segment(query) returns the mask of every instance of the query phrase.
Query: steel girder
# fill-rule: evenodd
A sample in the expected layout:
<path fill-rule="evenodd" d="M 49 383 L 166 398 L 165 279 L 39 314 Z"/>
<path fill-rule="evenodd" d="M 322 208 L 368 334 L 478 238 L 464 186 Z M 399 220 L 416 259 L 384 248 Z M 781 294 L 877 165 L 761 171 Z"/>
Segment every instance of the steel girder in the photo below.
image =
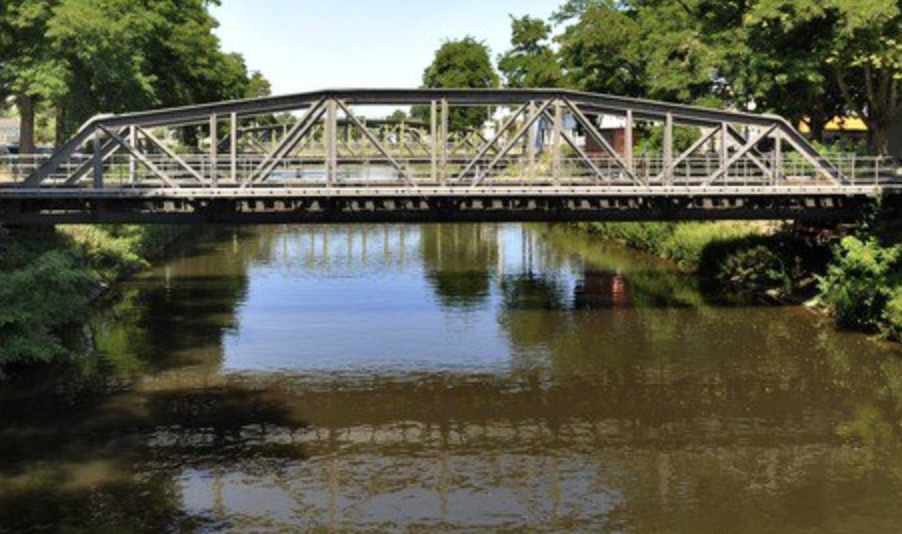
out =
<path fill-rule="evenodd" d="M 843 171 L 822 157 L 794 127 L 781 117 L 711 109 L 637 99 L 562 90 L 348 89 L 227 102 L 95 118 L 87 122 L 76 135 L 19 184 L 24 189 L 75 187 L 93 171 L 93 188 L 105 188 L 103 173 L 111 156 L 122 149 L 128 158 L 133 183 L 136 167 L 143 166 L 159 181 L 158 187 L 169 189 L 219 187 L 223 175 L 242 188 L 265 187 L 275 171 L 287 160 L 323 163 L 329 186 L 341 186 L 340 166 L 349 161 L 388 166 L 408 188 L 419 186 L 411 168 L 429 163 L 431 182 L 479 188 L 506 172 L 505 178 L 547 178 L 548 184 L 559 185 L 569 178 L 566 166 L 579 169 L 585 180 L 600 187 L 623 182 L 638 187 L 673 185 L 678 168 L 686 167 L 686 175 L 699 172 L 688 163 L 703 146 L 720 143 L 720 157 L 715 167 L 692 183 L 703 190 L 730 175 L 731 169 L 741 162 L 758 181 L 777 182 L 786 176 L 783 147 L 793 150 L 810 170 L 810 179 L 841 186 L 850 181 Z M 484 107 L 514 111 L 489 140 L 479 132 L 449 132 L 449 116 L 457 108 Z M 371 106 L 431 107 L 432 122 L 394 128 L 395 143 L 388 143 L 386 121 L 368 122 L 357 115 L 354 108 Z M 257 145 L 253 153 L 242 153 L 239 121 L 284 112 L 304 113 L 294 124 L 282 125 L 282 136 L 270 146 L 249 136 L 244 143 Z M 159 128 L 209 128 L 209 154 L 180 155 L 151 132 Z M 647 159 L 633 157 L 633 131 L 640 122 L 653 122 L 664 126 L 663 154 L 652 173 Z M 598 125 L 600 115 L 624 118 L 627 141 L 619 153 Z M 679 125 L 703 130 L 700 139 L 681 154 L 675 154 L 674 129 Z M 537 171 L 537 144 L 550 153 L 550 170 Z M 592 154 L 574 138 L 578 132 L 601 148 L 601 154 Z M 72 169 L 73 158 L 86 150 L 93 141 L 93 156 Z M 768 139 L 776 146 L 771 156 L 760 153 L 759 144 Z M 537 139 L 539 124 L 548 126 L 547 139 Z M 218 133 L 224 119 L 229 123 L 228 133 L 222 139 Z M 191 182 L 177 181 L 174 172 L 187 173 Z M 564 127 L 564 117 L 571 117 L 577 129 Z M 228 174 L 223 172 L 219 163 L 229 162 Z M 575 155 L 565 163 L 564 151 Z M 645 165 L 647 174 L 643 178 L 639 167 Z M 339 126 L 344 126 L 346 135 L 339 136 Z M 245 132 L 268 128 L 251 126 Z M 228 154 L 221 154 L 223 146 L 228 146 Z"/>

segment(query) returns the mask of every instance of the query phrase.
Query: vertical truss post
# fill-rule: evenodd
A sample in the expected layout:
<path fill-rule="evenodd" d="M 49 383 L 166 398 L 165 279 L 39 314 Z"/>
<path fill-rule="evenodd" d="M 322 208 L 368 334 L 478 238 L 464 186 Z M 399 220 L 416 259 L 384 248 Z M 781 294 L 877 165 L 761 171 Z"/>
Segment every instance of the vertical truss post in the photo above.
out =
<path fill-rule="evenodd" d="M 238 182 L 238 118 L 237 113 L 231 113 L 230 120 L 230 172 L 231 180 L 236 183 Z"/>
<path fill-rule="evenodd" d="M 441 102 L 441 119 L 440 130 L 441 150 L 440 173 L 440 177 L 443 184 L 444 184 L 447 178 L 448 152 L 448 146 L 450 133 L 449 114 L 450 116 L 448 99 L 443 99 Z"/>
<path fill-rule="evenodd" d="M 136 183 L 137 169 L 137 162 L 135 157 L 130 154 L 129 157 L 129 182 L 132 186 Z M 138 148 L 137 129 L 135 126 L 130 126 L 128 130 L 128 138 L 129 142 L 133 147 Z"/>
<path fill-rule="evenodd" d="M 634 150 L 634 116 L 632 110 L 627 110 L 626 115 L 624 138 L 624 154 L 623 154 L 628 172 L 635 173 Z"/>
<path fill-rule="evenodd" d="M 719 167 L 725 167 L 729 159 L 729 125 L 726 123 L 722 123 L 721 128 L 719 163 Z M 727 180 L 729 177 L 729 170 L 728 167 L 724 174 Z"/>
<path fill-rule="evenodd" d="M 330 187 L 334 186 L 337 180 L 337 112 L 338 108 L 335 100 L 331 99 L 327 102 L 326 121 L 327 169 L 327 180 Z"/>
<path fill-rule="evenodd" d="M 104 186 L 103 167 L 104 161 L 102 131 L 99 127 L 95 133 L 93 144 L 93 156 L 92 160 L 93 164 L 93 187 L 96 189 L 102 189 Z"/>
<path fill-rule="evenodd" d="M 533 181 L 536 177 L 536 162 L 537 140 L 537 130 L 535 126 L 530 126 L 527 137 L 528 175 L 529 179 Z M 537 110 L 536 102 L 531 101 L 528 106 L 527 120 L 529 120 L 536 116 Z"/>
<path fill-rule="evenodd" d="M 217 133 L 218 129 L 218 118 L 216 114 L 211 114 L 209 121 L 210 137 L 210 181 L 213 188 L 218 187 L 218 137 Z"/>
<path fill-rule="evenodd" d="M 555 185 L 560 182 L 562 167 L 563 121 L 563 107 L 560 101 L 555 101 L 554 106 L 553 134 L 552 145 L 553 153 L 552 174 Z"/>
<path fill-rule="evenodd" d="M 665 117 L 664 144 L 663 151 L 663 163 L 665 171 L 664 176 L 664 182 L 668 185 L 673 185 L 674 179 L 674 170 L 672 165 L 674 156 L 674 126 L 673 115 L 669 113 Z"/>
<path fill-rule="evenodd" d="M 784 178 L 784 174 L 783 136 L 782 132 L 778 132 L 775 136 L 774 143 L 775 141 L 774 154 L 774 168 L 773 172 L 774 184 L 775 185 Z"/>
<path fill-rule="evenodd" d="M 431 113 L 430 118 L 431 158 L 431 179 L 434 181 L 438 181 L 438 104 L 434 99 L 431 103 L 430 109 Z"/>

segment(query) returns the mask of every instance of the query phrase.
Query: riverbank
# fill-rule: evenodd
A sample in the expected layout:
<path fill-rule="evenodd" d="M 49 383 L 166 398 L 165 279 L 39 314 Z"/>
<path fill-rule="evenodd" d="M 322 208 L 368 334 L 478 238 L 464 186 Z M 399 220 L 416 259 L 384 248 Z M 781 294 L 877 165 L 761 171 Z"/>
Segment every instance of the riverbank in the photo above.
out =
<path fill-rule="evenodd" d="M 766 297 L 779 302 L 804 303 L 834 318 L 840 328 L 878 335 L 894 341 L 902 340 L 902 250 L 886 225 L 866 224 L 857 233 L 831 242 L 824 242 L 817 236 L 779 223 L 721 222 L 717 223 L 595 223 L 576 225 L 581 230 L 675 262 L 683 269 L 698 274 L 705 283 L 712 284 L 725 292 L 739 291 Z M 875 220 L 896 220 L 888 214 Z"/>
<path fill-rule="evenodd" d="M 163 252 L 167 246 L 184 233 L 182 228 L 161 226 L 127 226 L 113 227 L 88 226 L 32 229 L 0 230 L 0 375 L 26 365 L 51 362 L 69 355 L 68 338 L 73 335 L 71 327 L 80 323 L 89 314 L 91 303 L 114 287 L 119 280 L 145 267 Z"/>

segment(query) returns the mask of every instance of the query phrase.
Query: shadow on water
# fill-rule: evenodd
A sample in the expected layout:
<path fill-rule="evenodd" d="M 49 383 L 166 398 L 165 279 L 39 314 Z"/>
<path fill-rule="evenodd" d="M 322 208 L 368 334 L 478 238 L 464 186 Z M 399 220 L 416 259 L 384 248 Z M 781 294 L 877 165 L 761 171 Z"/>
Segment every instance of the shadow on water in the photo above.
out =
<path fill-rule="evenodd" d="M 897 350 L 823 327 L 804 310 L 721 304 L 699 290 L 695 281 L 665 264 L 600 243 L 546 229 L 464 225 L 407 227 L 280 227 L 223 231 L 124 286 L 121 296 L 88 324 L 91 341 L 83 359 L 0 384 L 0 532 L 396 532 L 663 532 L 720 533 L 895 532 L 902 519 L 902 374 Z"/>

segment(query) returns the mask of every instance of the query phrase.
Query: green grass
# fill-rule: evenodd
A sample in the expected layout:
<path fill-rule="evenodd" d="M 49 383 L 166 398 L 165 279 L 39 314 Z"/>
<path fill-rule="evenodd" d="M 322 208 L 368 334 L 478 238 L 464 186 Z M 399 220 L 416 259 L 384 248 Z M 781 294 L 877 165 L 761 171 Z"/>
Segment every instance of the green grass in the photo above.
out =
<path fill-rule="evenodd" d="M 820 272 L 826 261 L 826 251 L 821 247 L 812 246 L 804 239 L 773 224 L 740 222 L 688 223 L 596 223 L 581 225 L 582 230 L 625 244 L 630 247 L 673 261 L 685 270 L 696 272 L 709 282 L 733 289 L 742 289 L 758 292 L 774 292 L 781 297 L 813 286 L 816 280 L 813 273 Z"/>

